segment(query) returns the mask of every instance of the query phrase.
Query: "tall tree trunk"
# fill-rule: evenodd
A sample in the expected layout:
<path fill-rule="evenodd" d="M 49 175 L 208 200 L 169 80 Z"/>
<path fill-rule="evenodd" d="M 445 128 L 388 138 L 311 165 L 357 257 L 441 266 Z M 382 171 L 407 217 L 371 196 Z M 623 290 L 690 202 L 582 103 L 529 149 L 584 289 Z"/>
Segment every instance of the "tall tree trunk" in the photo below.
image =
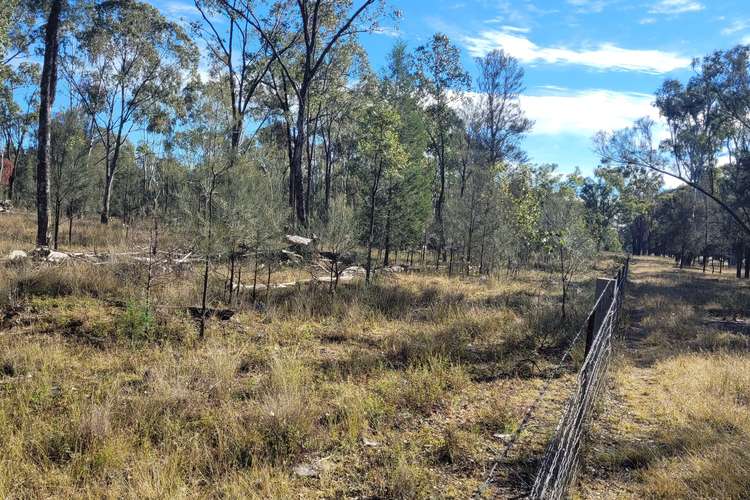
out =
<path fill-rule="evenodd" d="M 234 163 L 238 153 L 244 127 L 244 120 L 242 116 L 234 119 L 231 134 L 231 151 L 230 162 Z"/>
<path fill-rule="evenodd" d="M 205 335 L 205 327 L 207 316 L 207 291 L 211 261 L 213 230 L 213 196 L 216 178 L 212 176 L 209 193 L 207 199 L 207 227 L 206 252 L 204 262 L 204 267 L 202 281 L 201 308 L 201 315 L 199 329 L 199 337 L 202 341 Z"/>
<path fill-rule="evenodd" d="M 58 250 L 58 241 L 59 229 L 61 213 L 61 208 L 62 202 L 58 199 L 55 200 L 54 221 L 54 228 L 53 232 L 54 250 Z"/>
<path fill-rule="evenodd" d="M 745 251 L 745 269 L 744 278 L 746 279 L 750 279 L 750 246 L 746 246 Z"/>
<path fill-rule="evenodd" d="M 258 266 L 258 247 L 256 242 L 256 246 L 254 252 L 254 263 L 253 276 L 252 299 L 254 305 L 256 303 L 257 295 L 257 288 Z"/>
<path fill-rule="evenodd" d="M 109 220 L 111 203 L 111 197 L 113 181 L 114 177 L 114 173 L 108 165 L 107 167 L 107 171 L 105 180 L 102 207 L 102 211 L 100 215 L 100 220 L 101 224 L 108 224 Z"/>
<path fill-rule="evenodd" d="M 468 232 L 466 241 L 465 266 L 465 273 L 467 277 L 470 273 L 470 268 L 472 257 L 472 252 L 473 238 L 475 218 L 475 190 L 472 189 L 472 194 L 470 206 L 470 212 Z"/>
<path fill-rule="evenodd" d="M 113 154 L 111 160 L 107 154 L 107 169 L 105 183 L 105 189 L 102 208 L 101 219 L 101 224 L 108 224 L 110 212 L 112 187 L 123 140 L 123 131 L 125 123 L 121 118 L 115 141 Z"/>
<path fill-rule="evenodd" d="M 323 131 L 323 145 L 325 153 L 324 156 L 325 165 L 324 172 L 324 218 L 327 223 L 330 206 L 331 187 L 332 165 L 333 164 L 332 157 L 332 149 L 330 127 L 328 127 L 328 136 L 326 136 L 326 129 L 324 126 Z"/>
<path fill-rule="evenodd" d="M 439 234 L 439 244 L 438 253 L 439 255 L 445 246 L 445 229 L 444 224 L 443 211 L 445 200 L 446 175 L 444 139 L 442 137 L 442 130 L 441 132 L 441 138 L 440 153 L 438 158 L 439 176 L 440 183 L 438 196 L 435 213 Z"/>
<path fill-rule="evenodd" d="M 69 205 L 68 209 L 68 213 L 67 213 L 69 221 L 68 228 L 68 245 L 71 245 L 72 238 L 73 218 L 73 210 L 71 206 Z"/>
<path fill-rule="evenodd" d="M 380 177 L 380 172 L 381 168 L 377 173 L 373 181 L 370 196 L 369 218 L 368 239 L 365 283 L 369 285 L 372 273 L 372 253 L 374 242 L 375 212 L 375 203 Z"/>
<path fill-rule="evenodd" d="M 390 208 L 392 194 L 392 190 L 389 185 L 387 200 L 386 219 L 384 239 L 385 238 L 384 244 L 385 250 L 383 262 L 383 266 L 388 266 L 390 263 L 391 231 L 391 206 Z"/>
<path fill-rule="evenodd" d="M 59 43 L 58 36 L 61 12 L 63 7 L 63 0 L 53 0 L 50 7 L 50 11 L 45 30 L 45 47 L 43 67 L 40 85 L 40 100 L 38 134 L 37 163 L 37 231 L 36 242 L 37 246 L 47 246 L 49 242 L 48 230 L 49 220 L 49 202 L 50 184 L 49 173 L 51 129 L 51 109 L 54 102 L 57 79 L 57 64 Z"/>
<path fill-rule="evenodd" d="M 296 135 L 294 139 L 290 169 L 292 193 L 292 200 L 296 222 L 303 227 L 307 227 L 307 216 L 306 212 L 303 179 L 303 171 L 302 167 L 303 159 L 303 153 L 306 143 L 306 120 L 307 90 L 303 83 L 298 104 L 296 127 Z"/>
<path fill-rule="evenodd" d="M 737 279 L 741 279 L 742 275 L 742 264 L 743 260 L 744 246 L 740 240 L 736 245 L 736 275 Z"/>
<path fill-rule="evenodd" d="M 287 154 L 289 165 L 289 175 L 288 198 L 289 207 L 294 209 L 294 188 L 295 182 L 294 177 L 293 160 L 294 154 L 293 149 L 295 140 L 292 133 L 290 124 L 289 124 L 287 119 L 286 127 L 287 149 Z"/>

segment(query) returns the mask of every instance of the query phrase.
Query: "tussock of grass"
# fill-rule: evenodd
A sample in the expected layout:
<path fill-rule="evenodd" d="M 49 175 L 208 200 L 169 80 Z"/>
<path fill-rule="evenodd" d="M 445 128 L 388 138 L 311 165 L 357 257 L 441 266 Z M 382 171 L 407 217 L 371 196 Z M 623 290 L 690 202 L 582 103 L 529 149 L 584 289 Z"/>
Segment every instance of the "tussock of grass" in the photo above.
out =
<path fill-rule="evenodd" d="M 15 302 L 30 297 L 40 297 L 87 296 L 104 298 L 109 297 L 120 297 L 123 288 L 114 271 L 101 266 L 96 268 L 89 264 L 68 264 L 59 266 L 47 265 L 34 266 L 28 265 L 7 267 L 0 271 L 4 283 L 0 291 L 6 300 L 10 299 Z"/>
<path fill-rule="evenodd" d="M 397 407 L 428 414 L 445 404 L 452 391 L 459 391 L 468 384 L 468 378 L 465 372 L 460 366 L 452 365 L 444 358 L 434 357 L 428 359 L 425 363 L 410 367 L 402 373 L 389 373 L 377 383 L 377 389 L 383 397 Z"/>

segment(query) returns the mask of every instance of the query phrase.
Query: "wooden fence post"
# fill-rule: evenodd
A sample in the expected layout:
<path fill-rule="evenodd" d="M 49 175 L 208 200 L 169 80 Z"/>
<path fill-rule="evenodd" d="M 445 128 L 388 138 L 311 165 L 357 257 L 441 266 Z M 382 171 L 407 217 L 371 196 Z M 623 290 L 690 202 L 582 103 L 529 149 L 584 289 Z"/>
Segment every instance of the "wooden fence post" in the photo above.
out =
<path fill-rule="evenodd" d="M 616 280 L 604 278 L 598 278 L 596 282 L 596 292 L 595 297 L 598 299 L 601 295 L 602 298 L 592 315 L 587 328 L 587 332 L 585 354 L 587 356 L 598 332 L 612 303 L 614 296 L 614 291 L 616 284 Z"/>

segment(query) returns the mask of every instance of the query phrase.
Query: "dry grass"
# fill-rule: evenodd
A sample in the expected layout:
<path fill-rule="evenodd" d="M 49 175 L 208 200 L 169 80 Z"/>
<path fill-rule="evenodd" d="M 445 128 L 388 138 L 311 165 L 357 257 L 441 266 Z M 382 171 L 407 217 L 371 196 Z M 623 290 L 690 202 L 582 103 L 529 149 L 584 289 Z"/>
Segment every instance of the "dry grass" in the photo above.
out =
<path fill-rule="evenodd" d="M 72 497 L 183 498 L 191 497 L 306 498 L 463 498 L 484 480 L 488 465 L 504 443 L 497 435 L 512 431 L 543 381 L 543 375 L 590 302 L 593 276 L 609 273 L 615 262 L 607 260 L 576 283 L 571 324 L 559 323 L 559 288 L 551 275 L 536 270 L 485 281 L 426 274 L 383 277 L 373 287 L 343 286 L 334 297 L 323 287 L 305 286 L 274 292 L 264 308 L 240 307 L 231 322 L 210 321 L 206 340 L 197 341 L 195 327 L 182 308 L 196 303 L 196 268 L 164 279 L 153 290 L 149 307 L 143 299 L 143 268 L 126 263 L 99 266 L 88 264 L 0 266 L 1 315 L 0 320 L 0 498 Z M 120 252 L 148 237 L 134 228 L 125 242 L 122 228 L 102 228 L 89 221 L 78 223 L 80 249 Z M 21 224 L 0 237 L 0 252 L 27 248 L 33 232 L 27 216 L 1 219 Z M 538 424 L 544 432 L 552 429 L 565 393 L 544 403 Z M 542 451 L 545 433 L 524 437 L 527 450 Z M 510 488 L 518 488 L 512 463 L 500 474 Z M 287 269 L 274 279 L 310 276 L 306 270 Z M 554 381 L 553 393 L 570 385 L 571 372 Z"/>
<path fill-rule="evenodd" d="M 629 339 L 622 348 L 623 355 L 616 373 L 610 400 L 604 403 L 601 417 L 595 428 L 579 492 L 584 497 L 597 496 L 613 498 L 747 498 L 750 492 L 750 355 L 748 339 L 750 335 L 750 290 L 747 283 L 736 281 L 732 275 L 705 275 L 694 270 L 677 271 L 668 262 L 657 259 L 640 259 L 636 265 L 629 298 Z"/>

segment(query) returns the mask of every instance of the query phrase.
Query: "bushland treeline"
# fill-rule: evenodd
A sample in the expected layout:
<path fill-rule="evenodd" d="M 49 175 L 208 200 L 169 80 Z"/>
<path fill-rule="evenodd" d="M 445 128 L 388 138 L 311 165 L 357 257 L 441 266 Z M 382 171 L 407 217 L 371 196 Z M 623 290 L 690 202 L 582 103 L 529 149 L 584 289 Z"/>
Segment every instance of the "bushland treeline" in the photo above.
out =
<path fill-rule="evenodd" d="M 558 174 L 555 165 L 532 165 L 522 148 L 522 139 L 534 125 L 524 114 L 518 97 L 524 92 L 524 71 L 516 59 L 498 49 L 464 67 L 457 46 L 439 32 L 418 48 L 395 41 L 384 68 L 371 68 L 360 38 L 389 32 L 400 14 L 379 0 L 303 0 L 297 1 L 195 0 L 195 22 L 174 22 L 149 4 L 135 0 L 11 0 L 0 11 L 2 91 L 0 117 L 7 195 L 16 206 L 37 207 L 39 227 L 36 245 L 57 247 L 73 240 L 75 219 L 96 213 L 103 224 L 118 221 L 179 228 L 204 255 L 226 259 L 241 250 L 263 255 L 275 250 L 284 232 L 318 237 L 321 248 L 338 255 L 360 249 L 369 274 L 376 260 L 386 266 L 393 260 L 460 273 L 484 274 L 531 264 L 555 264 L 564 280 L 586 257 L 601 249 L 674 255 L 681 264 L 725 265 L 728 260 L 750 273 L 750 48 L 742 46 L 695 61 L 695 75 L 688 82 L 666 81 L 654 98 L 664 123 L 641 120 L 628 130 L 601 133 L 593 140 L 602 160 L 593 178 Z M 676 177 L 685 185 L 664 191 L 663 176 Z"/>

